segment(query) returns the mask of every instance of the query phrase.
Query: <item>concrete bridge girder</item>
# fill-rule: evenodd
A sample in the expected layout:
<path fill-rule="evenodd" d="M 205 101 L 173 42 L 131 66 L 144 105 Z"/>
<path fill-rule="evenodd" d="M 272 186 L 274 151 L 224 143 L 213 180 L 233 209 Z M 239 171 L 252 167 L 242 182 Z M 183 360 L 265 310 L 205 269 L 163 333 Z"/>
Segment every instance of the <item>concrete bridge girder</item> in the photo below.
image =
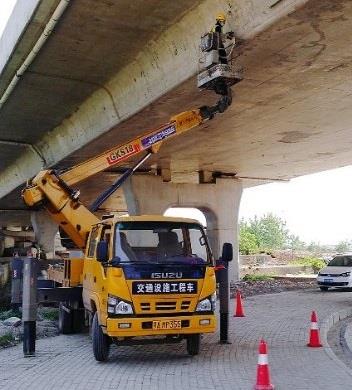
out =
<path fill-rule="evenodd" d="M 136 175 L 124 184 L 124 192 L 128 210 L 130 215 L 163 215 L 168 208 L 173 207 L 192 207 L 197 208 L 205 214 L 207 222 L 207 233 L 215 258 L 218 259 L 221 255 L 221 249 L 224 242 L 228 242 L 232 243 L 234 250 L 234 258 L 230 265 L 230 271 L 229 273 L 230 281 L 237 281 L 239 277 L 238 236 L 238 215 L 243 186 L 241 180 L 227 179 L 217 179 L 216 183 L 208 184 L 180 183 L 163 182 L 160 176 L 140 175 Z"/>
<path fill-rule="evenodd" d="M 235 31 L 240 36 L 244 38 L 251 37 L 300 5 L 304 4 L 306 0 L 294 0 L 271 9 L 268 2 L 260 0 L 253 1 L 249 7 L 247 0 L 234 1 L 212 0 L 206 0 L 188 12 L 175 24 L 169 28 L 157 39 L 149 42 L 137 57 L 115 75 L 112 79 L 102 86 L 80 105 L 79 109 L 69 117 L 63 120 L 61 124 L 44 136 L 36 143 L 36 148 L 45 159 L 47 166 L 52 166 L 67 156 L 128 118 L 178 85 L 196 74 L 198 70 L 198 60 L 199 52 L 198 45 L 200 36 L 211 27 L 214 21 L 214 15 L 221 9 L 229 12 L 228 28 Z M 43 160 L 35 151 L 29 149 L 23 151 L 19 158 L 0 175 L 0 199 L 35 174 L 42 168 Z"/>

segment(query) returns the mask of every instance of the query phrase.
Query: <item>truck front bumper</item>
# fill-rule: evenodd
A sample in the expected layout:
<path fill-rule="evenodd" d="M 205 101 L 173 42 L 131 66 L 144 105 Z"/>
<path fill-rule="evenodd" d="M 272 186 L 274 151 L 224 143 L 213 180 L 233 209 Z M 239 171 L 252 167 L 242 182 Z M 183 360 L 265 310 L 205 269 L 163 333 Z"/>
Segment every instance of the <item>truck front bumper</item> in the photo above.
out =
<path fill-rule="evenodd" d="M 128 318 L 107 318 L 106 326 L 105 330 L 107 335 L 113 337 L 149 336 L 189 334 L 202 333 L 211 333 L 216 331 L 216 318 L 214 314 L 204 315 L 181 316 L 175 317 L 168 317 Z M 177 329 L 153 329 L 153 321 L 181 321 L 181 328 Z"/>

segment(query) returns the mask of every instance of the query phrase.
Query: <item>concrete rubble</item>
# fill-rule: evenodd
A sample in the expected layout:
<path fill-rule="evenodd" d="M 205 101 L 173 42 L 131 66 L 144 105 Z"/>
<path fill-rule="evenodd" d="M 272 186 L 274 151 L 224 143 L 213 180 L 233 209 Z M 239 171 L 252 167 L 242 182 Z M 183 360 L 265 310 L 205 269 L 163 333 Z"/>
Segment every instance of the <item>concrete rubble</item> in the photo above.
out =
<path fill-rule="evenodd" d="M 10 311 L 0 313 L 0 318 L 3 320 L 0 320 L 0 349 L 18 344 L 22 340 L 23 332 L 23 327 L 21 318 L 13 315 L 13 310 L 8 310 Z M 55 317 L 56 315 L 57 309 L 53 308 L 39 308 L 38 312 L 37 321 L 37 339 L 48 337 L 56 336 L 59 334 L 58 327 L 58 322 Z"/>

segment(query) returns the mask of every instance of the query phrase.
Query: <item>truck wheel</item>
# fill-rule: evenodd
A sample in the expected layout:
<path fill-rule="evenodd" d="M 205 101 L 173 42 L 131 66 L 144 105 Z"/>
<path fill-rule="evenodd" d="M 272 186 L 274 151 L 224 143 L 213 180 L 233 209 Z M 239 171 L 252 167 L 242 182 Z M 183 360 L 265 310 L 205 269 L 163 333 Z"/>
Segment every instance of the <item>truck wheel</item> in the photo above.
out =
<path fill-rule="evenodd" d="M 73 314 L 72 323 L 73 333 L 78 333 L 82 332 L 85 326 L 85 314 L 83 309 L 75 309 L 73 310 L 72 311 L 72 316 Z"/>
<path fill-rule="evenodd" d="M 199 334 L 193 334 L 188 336 L 187 337 L 187 351 L 189 355 L 194 356 L 199 354 L 200 346 L 201 335 Z"/>
<path fill-rule="evenodd" d="M 328 291 L 328 287 L 319 287 L 321 291 Z"/>
<path fill-rule="evenodd" d="M 97 313 L 95 313 L 93 318 L 92 329 L 92 334 L 93 350 L 94 356 L 97 361 L 105 361 L 108 359 L 110 346 L 110 342 L 109 337 L 105 335 L 102 331 L 98 321 L 98 317 Z"/>
<path fill-rule="evenodd" d="M 68 312 L 65 307 L 63 303 L 59 303 L 59 329 L 60 333 L 65 334 L 72 334 L 73 332 L 73 318 L 72 311 Z"/>

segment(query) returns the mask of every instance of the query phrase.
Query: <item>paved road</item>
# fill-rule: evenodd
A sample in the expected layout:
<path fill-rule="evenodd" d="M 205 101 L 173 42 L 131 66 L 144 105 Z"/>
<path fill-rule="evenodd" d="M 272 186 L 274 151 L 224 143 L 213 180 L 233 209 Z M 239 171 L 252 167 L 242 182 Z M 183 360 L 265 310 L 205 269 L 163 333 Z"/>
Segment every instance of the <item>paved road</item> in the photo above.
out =
<path fill-rule="evenodd" d="M 311 309 L 317 309 L 321 321 L 332 313 L 352 307 L 352 292 L 332 292 L 322 293 L 316 290 L 280 293 L 247 298 L 245 302 L 246 318 L 231 318 L 230 325 L 232 345 L 218 345 L 218 334 L 204 337 L 201 353 L 198 357 L 189 357 L 186 353 L 184 344 L 153 346 L 123 347 L 114 347 L 108 363 L 96 363 L 92 355 L 90 338 L 86 335 L 61 336 L 37 341 L 37 358 L 23 358 L 21 346 L 10 348 L 0 351 L 0 389 L 22 390 L 72 390 L 91 390 L 110 389 L 136 390 L 161 389 L 165 390 L 196 389 L 252 389 L 255 379 L 258 340 L 263 336 L 267 341 L 270 349 L 269 353 L 272 381 L 276 389 L 293 390 L 339 390 L 352 389 L 352 372 L 334 356 L 329 348 L 313 349 L 305 347 Z"/>

